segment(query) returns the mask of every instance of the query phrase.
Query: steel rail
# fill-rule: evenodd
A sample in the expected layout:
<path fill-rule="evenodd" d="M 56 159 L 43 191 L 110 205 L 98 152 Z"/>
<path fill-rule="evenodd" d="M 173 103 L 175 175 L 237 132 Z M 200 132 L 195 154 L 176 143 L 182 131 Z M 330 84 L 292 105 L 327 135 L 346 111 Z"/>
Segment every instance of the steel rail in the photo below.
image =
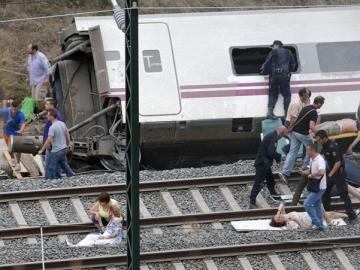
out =
<path fill-rule="evenodd" d="M 255 219 L 268 218 L 272 216 L 276 213 L 276 208 L 268 208 L 262 209 L 255 209 L 240 211 L 227 211 L 223 212 L 201 213 L 181 215 L 144 218 L 140 220 L 140 224 L 143 229 L 158 226 L 173 226 L 187 224 L 203 223 L 222 222 L 241 220 Z M 43 226 L 43 235 L 51 235 L 68 234 L 88 232 L 94 229 L 94 226 L 90 223 L 78 223 L 72 224 L 49 225 Z M 40 231 L 40 226 L 30 226 L 28 227 L 18 227 L 3 229 L 0 230 L 0 239 L 11 239 L 23 237 L 27 237 L 33 235 L 39 235 Z M 295 211 L 304 211 L 304 208 L 299 206 L 289 206 L 286 208 L 288 212 Z M 333 204 L 334 210 L 344 210 L 344 206 L 341 202 L 337 204 Z M 360 208 L 360 202 L 353 203 L 353 208 Z"/>
<path fill-rule="evenodd" d="M 210 257 L 218 257 L 241 256 L 285 252 L 294 252 L 304 250 L 317 250 L 339 248 L 360 247 L 360 236 L 353 236 L 351 237 L 323 238 L 300 240 L 294 240 L 283 242 L 276 242 L 260 243 L 210 247 L 160 251 L 152 252 L 145 252 L 140 254 L 141 263 L 162 262 L 167 262 L 176 260 L 202 259 Z M 87 257 L 57 260 L 51 260 L 45 262 L 46 269 L 70 269 L 75 266 L 79 268 L 92 267 L 105 267 L 111 265 L 125 265 L 127 259 L 125 254 L 97 257 Z M 0 270 L 31 269 L 41 269 L 41 261 L 35 262 L 10 264 L 0 265 Z"/>
<path fill-rule="evenodd" d="M 126 183 L 122 184 L 114 184 L 90 186 L 75 187 L 71 187 L 52 189 L 31 190 L 0 192 L 0 202 L 2 202 L 32 200 L 38 200 L 52 198 L 63 198 L 75 196 L 86 196 L 97 195 L 102 192 L 108 192 L 114 194 L 126 192 Z M 253 183 L 254 179 L 254 174 L 248 174 L 244 175 L 222 176 L 185 179 L 179 179 L 159 181 L 148 181 L 140 183 L 140 191 L 157 191 L 161 190 L 184 189 L 202 187 L 209 187 L 225 185 L 232 185 L 241 184 L 241 185 Z"/>

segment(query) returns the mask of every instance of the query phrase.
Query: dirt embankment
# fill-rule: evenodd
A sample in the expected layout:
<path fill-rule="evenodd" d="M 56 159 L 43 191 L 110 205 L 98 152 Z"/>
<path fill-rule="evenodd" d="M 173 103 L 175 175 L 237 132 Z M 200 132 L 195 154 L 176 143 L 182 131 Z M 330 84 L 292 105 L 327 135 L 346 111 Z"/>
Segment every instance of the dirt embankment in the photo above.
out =
<path fill-rule="evenodd" d="M 60 29 L 68 25 L 71 21 L 73 17 L 67 17 L 63 18 L 56 18 L 6 23 L 0 22 L 0 100 L 6 98 L 23 97 L 29 94 L 30 92 L 26 79 L 26 45 L 31 42 L 38 44 L 41 51 L 45 52 L 47 56 L 51 59 L 60 53 L 58 42 L 58 33 Z M 22 18 L 79 12 L 85 11 L 102 10 L 110 9 L 110 0 L 63 0 L 59 1 L 49 0 L 6 0 L 0 2 L 0 21 L 9 19 Z M 141 13 L 191 12 L 200 10 L 189 9 L 189 7 L 199 7 L 203 6 L 212 7 L 224 7 L 278 5 L 313 5 L 336 4 L 360 4 L 360 0 L 289 0 L 258 0 L 256 1 L 250 0 L 162 0 L 140 0 L 140 5 L 146 7 L 162 7 L 158 9 L 145 10 Z M 176 10 L 163 8 L 165 7 L 180 7 Z M 120 4 L 124 0 L 118 0 Z"/>

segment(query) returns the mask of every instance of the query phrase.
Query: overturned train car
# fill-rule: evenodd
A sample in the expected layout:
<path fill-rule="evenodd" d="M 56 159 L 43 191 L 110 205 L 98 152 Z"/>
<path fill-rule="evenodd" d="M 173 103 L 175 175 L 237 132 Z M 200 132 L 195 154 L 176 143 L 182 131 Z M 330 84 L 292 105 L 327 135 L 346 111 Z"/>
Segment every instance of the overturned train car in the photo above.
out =
<path fill-rule="evenodd" d="M 291 77 L 291 90 L 295 98 L 299 87 L 308 86 L 315 96 L 321 93 L 327 100 L 321 112 L 322 121 L 352 116 L 359 102 L 360 90 L 360 33 L 359 8 L 327 8 L 323 9 L 302 9 L 209 13 L 169 14 L 139 16 L 139 49 L 140 95 L 141 163 L 154 168 L 166 168 L 212 164 L 246 158 L 253 157 L 260 142 L 261 120 L 265 118 L 267 108 L 268 76 L 259 75 L 259 68 L 270 50 L 269 45 L 273 39 L 281 39 L 295 56 L 298 67 Z M 71 25 L 61 31 L 60 36 L 63 53 L 56 60 L 54 88 L 60 109 L 65 116 L 70 127 L 76 124 L 105 108 L 118 102 L 122 105 L 110 111 L 73 133 L 76 158 L 86 160 L 92 159 L 99 160 L 106 168 L 117 168 L 124 158 L 125 88 L 125 58 L 124 35 L 117 27 L 113 17 L 76 17 Z M 282 99 L 280 96 L 274 113 L 283 116 Z"/>

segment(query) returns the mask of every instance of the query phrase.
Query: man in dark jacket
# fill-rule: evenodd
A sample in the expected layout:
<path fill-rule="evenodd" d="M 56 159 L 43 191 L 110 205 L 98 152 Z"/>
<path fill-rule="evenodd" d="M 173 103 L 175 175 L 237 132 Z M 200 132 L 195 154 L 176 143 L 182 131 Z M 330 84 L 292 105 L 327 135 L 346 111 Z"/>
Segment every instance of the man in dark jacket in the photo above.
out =
<path fill-rule="evenodd" d="M 283 48 L 283 44 L 280 40 L 275 40 L 272 45 L 272 50 L 269 54 L 266 60 L 261 68 L 261 74 L 269 74 L 269 85 L 270 87 L 269 92 L 268 109 L 267 118 L 273 119 L 277 118 L 276 117 L 273 112 L 275 106 L 278 98 L 279 90 L 284 99 L 284 114 L 286 118 L 288 108 L 291 100 L 290 81 L 290 73 L 296 71 L 296 63 L 294 58 L 290 50 Z"/>
<path fill-rule="evenodd" d="M 259 192 L 261 191 L 263 182 L 266 179 L 268 190 L 275 200 L 281 199 L 275 190 L 275 180 L 271 169 L 274 158 L 279 164 L 281 160 L 281 155 L 276 151 L 278 139 L 287 135 L 287 130 L 285 126 L 280 126 L 274 131 L 269 133 L 264 137 L 257 154 L 255 162 L 256 175 L 255 176 L 255 182 L 252 188 L 250 196 L 250 209 L 256 208 L 256 198 Z"/>

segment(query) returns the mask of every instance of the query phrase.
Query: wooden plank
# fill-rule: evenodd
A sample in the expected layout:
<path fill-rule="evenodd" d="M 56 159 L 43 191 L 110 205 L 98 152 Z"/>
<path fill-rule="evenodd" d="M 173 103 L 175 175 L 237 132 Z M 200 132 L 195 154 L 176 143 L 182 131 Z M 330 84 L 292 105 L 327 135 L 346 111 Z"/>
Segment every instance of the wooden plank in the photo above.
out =
<path fill-rule="evenodd" d="M 40 176 L 39 168 L 33 158 L 31 154 L 24 154 L 24 152 L 21 156 L 21 159 L 20 159 L 26 169 L 29 173 L 31 177 L 35 177 Z"/>
<path fill-rule="evenodd" d="M 242 210 L 238 203 L 236 201 L 232 193 L 228 187 L 226 186 L 224 187 L 220 187 L 220 190 L 223 196 L 227 202 L 232 211 L 240 211 Z"/>
<path fill-rule="evenodd" d="M 354 268 L 347 257 L 343 251 L 344 250 L 338 249 L 334 249 L 333 252 L 338 260 L 340 264 L 341 268 L 341 269 L 346 270 L 355 270 Z"/>
<path fill-rule="evenodd" d="M 14 202 L 10 202 L 9 205 L 10 210 L 18 226 L 24 228 L 28 227 L 28 225 L 24 217 L 18 204 L 19 203 Z M 31 239 L 30 236 L 27 240 L 28 244 L 32 245 L 37 244 L 37 242 L 36 238 L 32 237 Z"/>
<path fill-rule="evenodd" d="M 38 155 L 37 154 L 34 158 L 34 160 L 39 168 L 39 170 L 42 176 L 45 176 L 45 169 L 43 163 L 42 156 Z"/>
<path fill-rule="evenodd" d="M 9 165 L 11 168 L 13 172 L 13 175 L 18 179 L 23 179 L 23 178 L 20 172 L 16 171 L 15 168 L 16 167 L 11 166 L 11 159 L 12 159 L 9 152 L 6 150 L 4 150 L 3 153 L 4 156 L 7 161 L 8 161 Z"/>
<path fill-rule="evenodd" d="M 173 198 L 170 193 L 171 192 L 165 191 L 161 191 L 160 193 L 162 197 L 162 198 L 167 206 L 172 215 L 182 215 L 181 211 L 180 210 L 176 204 Z M 185 232 L 188 232 L 193 231 L 192 226 L 188 224 L 189 225 L 183 225 L 182 227 L 184 228 Z"/>
<path fill-rule="evenodd" d="M 40 200 L 39 202 L 50 225 L 58 225 L 59 223 L 52 209 L 48 200 Z M 66 235 L 60 235 L 58 236 L 61 243 L 63 243 L 67 241 L 69 241 Z"/>
<path fill-rule="evenodd" d="M 144 218 L 148 218 L 152 217 L 152 216 L 145 205 L 142 199 L 140 197 L 139 200 L 139 204 L 140 212 L 140 216 Z M 163 234 L 162 230 L 159 228 L 154 228 L 152 229 L 154 234 L 158 234 L 159 235 Z"/>
<path fill-rule="evenodd" d="M 283 264 L 280 259 L 278 255 L 274 254 L 268 254 L 268 256 L 275 270 L 286 270 L 285 266 Z"/>
<path fill-rule="evenodd" d="M 216 270 L 218 269 L 214 261 L 210 259 L 206 260 L 204 260 L 205 265 L 207 270 Z"/>
<path fill-rule="evenodd" d="M 198 189 L 191 189 L 190 192 L 194 200 L 197 205 L 199 210 L 203 213 L 209 213 L 213 212 L 211 210 L 206 203 L 203 197 Z M 214 228 L 217 229 L 223 229 L 223 227 L 221 223 L 217 222 L 216 223 L 212 223 Z"/>
<path fill-rule="evenodd" d="M 71 202 L 74 208 L 78 218 L 79 218 L 80 222 L 85 223 L 91 223 L 91 220 L 88 215 L 80 199 L 78 198 L 70 198 Z"/>
<path fill-rule="evenodd" d="M 311 270 L 321 270 L 321 269 L 317 264 L 312 255 L 308 252 L 301 252 L 301 254 L 305 262 L 309 268 Z"/>
<path fill-rule="evenodd" d="M 171 267 L 172 270 L 186 270 L 186 269 L 182 262 L 172 262 Z"/>
<path fill-rule="evenodd" d="M 253 269 L 250 262 L 249 261 L 246 257 L 239 257 L 237 258 L 243 270 L 253 270 Z"/>

